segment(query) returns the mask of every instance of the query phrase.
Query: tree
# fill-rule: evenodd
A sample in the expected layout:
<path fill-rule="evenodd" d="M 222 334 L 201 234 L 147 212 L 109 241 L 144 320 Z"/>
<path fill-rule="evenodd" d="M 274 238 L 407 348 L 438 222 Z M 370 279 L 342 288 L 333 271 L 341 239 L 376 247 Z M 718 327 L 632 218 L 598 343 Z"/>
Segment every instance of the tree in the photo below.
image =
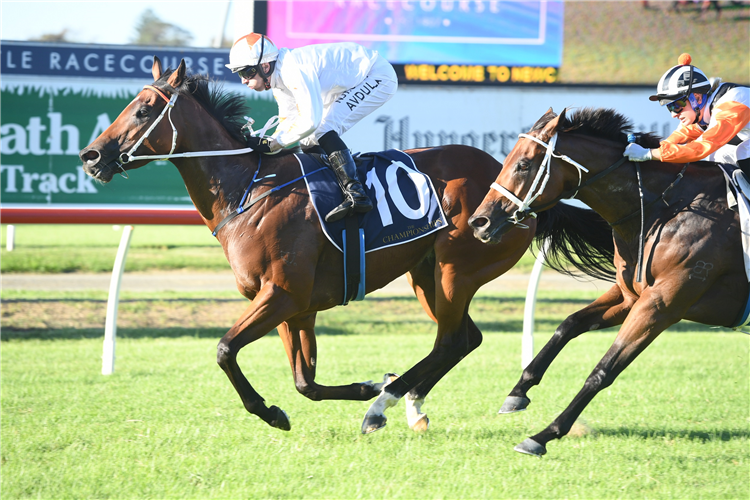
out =
<path fill-rule="evenodd" d="M 64 29 L 58 33 L 49 33 L 43 34 L 38 37 L 31 38 L 30 41 L 50 42 L 65 43 L 69 43 L 74 41 L 69 38 L 69 33 L 68 29 Z"/>
<path fill-rule="evenodd" d="M 137 45 L 164 46 L 189 46 L 194 36 L 189 31 L 161 20 L 151 9 L 146 9 L 142 14 L 136 27 L 136 34 L 130 41 Z"/>

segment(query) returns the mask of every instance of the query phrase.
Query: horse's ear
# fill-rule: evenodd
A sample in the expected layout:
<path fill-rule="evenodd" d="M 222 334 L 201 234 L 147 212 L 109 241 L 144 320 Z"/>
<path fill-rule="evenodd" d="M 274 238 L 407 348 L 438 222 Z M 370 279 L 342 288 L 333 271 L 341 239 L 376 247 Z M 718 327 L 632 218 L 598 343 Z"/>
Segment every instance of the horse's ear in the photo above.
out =
<path fill-rule="evenodd" d="M 185 78 L 186 72 L 186 66 L 185 61 L 186 60 L 182 59 L 178 67 L 172 74 L 166 82 L 174 88 L 180 87 L 183 82 Z"/>
<path fill-rule="evenodd" d="M 544 136 L 547 140 L 560 130 L 559 129 L 565 124 L 565 116 L 566 108 L 561 113 L 550 120 L 544 128 Z"/>
<path fill-rule="evenodd" d="M 162 70 L 162 65 L 160 60 L 158 56 L 154 56 L 154 58 L 152 68 L 152 76 L 154 77 L 154 81 L 158 80 L 161 76 L 163 71 Z"/>
<path fill-rule="evenodd" d="M 555 128 L 556 132 L 565 122 L 565 116 L 567 109 L 568 108 L 564 108 L 561 112 L 557 119 L 557 124 Z"/>

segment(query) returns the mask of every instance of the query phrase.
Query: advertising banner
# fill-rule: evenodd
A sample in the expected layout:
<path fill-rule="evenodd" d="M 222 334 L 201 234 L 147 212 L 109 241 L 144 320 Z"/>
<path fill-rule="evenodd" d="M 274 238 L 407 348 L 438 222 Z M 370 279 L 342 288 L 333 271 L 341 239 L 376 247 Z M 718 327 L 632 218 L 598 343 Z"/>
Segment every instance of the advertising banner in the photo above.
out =
<path fill-rule="evenodd" d="M 495 86 L 511 84 L 552 84 L 557 82 L 558 70 L 562 62 L 564 3 L 560 1 L 534 0 L 516 1 L 482 0 L 476 1 L 454 0 L 335 0 L 270 0 L 267 5 L 267 34 L 280 47 L 294 48 L 310 44 L 352 41 L 376 50 L 394 65 L 400 83 L 484 86 Z"/>
<path fill-rule="evenodd" d="M 518 66 L 559 66 L 562 58 L 563 1 L 459 1 L 455 0 L 427 1 L 407 0 L 403 1 L 387 0 L 352 1 L 271 0 L 268 4 L 268 35 L 277 45 L 292 48 L 315 43 L 352 41 L 376 50 L 392 63 L 471 64 L 488 64 Z"/>
<path fill-rule="evenodd" d="M 654 92 L 652 87 L 549 87 L 457 88 L 411 86 L 401 86 L 392 99 L 345 134 L 343 138 L 353 151 L 418 148 L 448 144 L 462 144 L 480 148 L 502 162 L 516 142 L 519 133 L 526 132 L 551 107 L 557 114 L 565 108 L 575 109 L 584 107 L 613 108 L 632 121 L 637 132 L 653 132 L 665 138 L 680 124 L 664 108 L 647 99 Z"/>
<path fill-rule="evenodd" d="M 127 179 L 118 177 L 108 184 L 101 184 L 84 174 L 78 154 L 113 122 L 119 114 L 152 78 L 129 82 L 94 79 L 81 80 L 58 78 L 51 82 L 39 79 L 4 77 L 2 82 L 0 118 L 0 152 L 2 156 L 0 168 L 0 195 L 4 208 L 20 204 L 41 205 L 87 205 L 192 206 L 181 178 L 176 168 L 169 161 L 155 161 L 127 174 Z M 252 93 L 238 84 L 234 90 L 247 96 L 249 106 L 257 123 L 262 124 L 277 112 L 277 107 L 270 95 Z"/>
<path fill-rule="evenodd" d="M 224 65 L 228 62 L 228 49 L 209 49 L 162 47 L 154 48 L 135 46 L 68 44 L 2 41 L 0 45 L 0 71 L 4 76 L 11 75 L 58 77 L 84 77 L 114 79 L 150 79 L 153 59 L 155 55 L 160 58 L 164 67 L 176 68 L 184 58 L 189 72 L 204 74 L 216 79 L 223 80 L 233 75 Z"/>
<path fill-rule="evenodd" d="M 191 202 L 176 168 L 169 161 L 156 161 L 129 173 L 127 179 L 117 177 L 109 184 L 101 184 L 84 174 L 78 154 L 115 120 L 117 116 L 152 78 L 149 72 L 142 71 L 131 77 L 105 77 L 107 55 L 86 59 L 87 46 L 73 52 L 80 69 L 99 61 L 100 67 L 95 76 L 67 75 L 45 76 L 44 71 L 58 70 L 53 66 L 36 66 L 37 54 L 46 54 L 47 62 L 56 60 L 54 43 L 39 53 L 21 44 L 2 43 L 3 71 L 11 65 L 41 74 L 4 73 L 1 84 L 0 133 L 0 201 L 4 208 L 17 206 L 52 207 L 77 206 L 94 207 L 192 207 Z M 365 152 L 426 147 L 457 143 L 481 148 L 502 162 L 515 143 L 519 133 L 525 132 L 551 107 L 558 112 L 565 107 L 613 107 L 632 120 L 637 131 L 652 131 L 666 137 L 678 124 L 663 108 L 648 100 L 652 87 L 535 87 L 513 86 L 498 88 L 401 85 L 396 95 L 382 107 L 363 120 L 342 137 L 354 152 Z M 232 80 L 222 83 L 224 90 L 244 95 L 257 129 L 278 111 L 270 92 L 253 92 Z M 128 55 L 138 56 L 126 47 L 120 60 L 130 61 Z M 70 61 L 72 56 L 61 53 L 59 61 Z"/>

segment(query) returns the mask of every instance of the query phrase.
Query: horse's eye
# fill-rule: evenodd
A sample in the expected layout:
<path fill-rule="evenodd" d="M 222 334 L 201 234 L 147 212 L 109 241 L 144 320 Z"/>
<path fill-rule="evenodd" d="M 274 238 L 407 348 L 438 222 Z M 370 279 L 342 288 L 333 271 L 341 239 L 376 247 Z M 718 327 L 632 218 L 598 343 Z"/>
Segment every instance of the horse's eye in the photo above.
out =
<path fill-rule="evenodd" d="M 143 105 L 145 106 L 140 107 L 136 113 L 137 118 L 147 118 L 149 115 L 151 111 L 151 106 L 147 106 Z"/>
<path fill-rule="evenodd" d="M 530 163 L 526 160 L 520 160 L 516 163 L 516 167 L 518 171 L 524 172 L 528 171 L 530 167 Z"/>

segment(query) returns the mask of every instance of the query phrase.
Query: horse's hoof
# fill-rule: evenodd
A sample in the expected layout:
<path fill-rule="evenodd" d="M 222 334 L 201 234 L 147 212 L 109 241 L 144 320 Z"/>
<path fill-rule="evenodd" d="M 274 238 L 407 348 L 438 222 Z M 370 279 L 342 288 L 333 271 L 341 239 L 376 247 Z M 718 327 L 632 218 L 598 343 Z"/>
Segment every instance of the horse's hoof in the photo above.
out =
<path fill-rule="evenodd" d="M 361 430 L 362 434 L 368 434 L 379 430 L 385 426 L 388 418 L 383 415 L 374 415 L 372 416 L 365 416 L 362 425 Z"/>
<path fill-rule="evenodd" d="M 498 413 L 503 414 L 512 413 L 525 410 L 530 403 L 530 399 L 523 397 L 508 396 L 505 401 Z"/>
<path fill-rule="evenodd" d="M 429 419 L 426 414 L 422 414 L 418 420 L 412 425 L 409 426 L 413 431 L 418 432 L 424 432 L 428 430 L 429 424 Z"/>
<path fill-rule="evenodd" d="M 542 457 L 546 452 L 546 448 L 529 437 L 521 443 L 514 447 L 514 451 L 521 453 L 539 457 Z"/>
<path fill-rule="evenodd" d="M 272 406 L 268 409 L 276 413 L 275 417 L 271 420 L 270 425 L 273 427 L 286 431 L 291 431 L 291 426 L 290 421 L 285 411 L 276 406 Z"/>

